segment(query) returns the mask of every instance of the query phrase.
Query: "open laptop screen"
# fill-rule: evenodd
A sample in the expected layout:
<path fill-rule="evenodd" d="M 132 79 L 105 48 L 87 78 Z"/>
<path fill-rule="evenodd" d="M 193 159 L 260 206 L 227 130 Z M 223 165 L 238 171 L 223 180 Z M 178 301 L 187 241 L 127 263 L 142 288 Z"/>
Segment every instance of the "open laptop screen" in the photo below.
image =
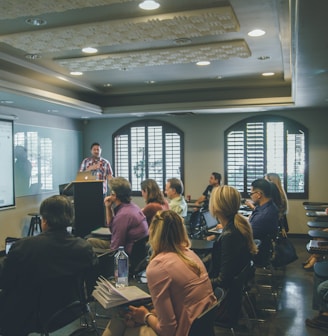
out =
<path fill-rule="evenodd" d="M 5 240 L 5 252 L 6 256 L 8 254 L 11 247 L 16 241 L 20 239 L 21 238 L 17 238 L 7 237 Z"/>
<path fill-rule="evenodd" d="M 216 227 L 217 224 L 219 223 L 217 219 L 211 215 L 209 211 L 205 211 L 207 212 L 203 212 L 203 214 L 205 221 L 207 229 L 210 229 Z"/>

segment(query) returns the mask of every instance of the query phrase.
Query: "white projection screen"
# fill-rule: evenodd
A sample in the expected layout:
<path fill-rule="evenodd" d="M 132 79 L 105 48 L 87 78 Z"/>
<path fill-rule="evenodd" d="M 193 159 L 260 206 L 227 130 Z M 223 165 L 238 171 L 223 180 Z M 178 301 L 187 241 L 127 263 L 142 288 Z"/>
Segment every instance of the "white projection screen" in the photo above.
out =
<path fill-rule="evenodd" d="M 13 120 L 0 119 L 0 151 L 1 155 L 0 176 L 0 210 L 8 209 L 15 206 L 14 169 L 14 156 L 13 133 Z"/>

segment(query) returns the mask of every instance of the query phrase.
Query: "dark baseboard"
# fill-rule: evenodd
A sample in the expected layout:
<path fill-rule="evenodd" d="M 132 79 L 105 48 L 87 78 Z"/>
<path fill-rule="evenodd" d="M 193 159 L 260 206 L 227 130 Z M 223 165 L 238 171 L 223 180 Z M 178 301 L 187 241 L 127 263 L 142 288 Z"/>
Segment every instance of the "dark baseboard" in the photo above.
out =
<path fill-rule="evenodd" d="M 291 238 L 300 238 L 309 239 L 309 238 L 308 234 L 292 233 L 288 233 L 288 237 Z"/>

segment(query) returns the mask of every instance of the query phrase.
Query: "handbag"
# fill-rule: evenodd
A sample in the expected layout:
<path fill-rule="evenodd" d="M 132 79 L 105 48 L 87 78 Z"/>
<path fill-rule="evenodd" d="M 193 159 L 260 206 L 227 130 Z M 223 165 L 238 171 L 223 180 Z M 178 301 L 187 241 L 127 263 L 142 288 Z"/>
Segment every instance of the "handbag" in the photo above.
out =
<path fill-rule="evenodd" d="M 280 267 L 285 266 L 293 262 L 298 259 L 298 257 L 294 246 L 290 240 L 286 237 L 279 236 L 275 241 L 273 258 L 272 258 L 271 262 L 274 267 Z"/>

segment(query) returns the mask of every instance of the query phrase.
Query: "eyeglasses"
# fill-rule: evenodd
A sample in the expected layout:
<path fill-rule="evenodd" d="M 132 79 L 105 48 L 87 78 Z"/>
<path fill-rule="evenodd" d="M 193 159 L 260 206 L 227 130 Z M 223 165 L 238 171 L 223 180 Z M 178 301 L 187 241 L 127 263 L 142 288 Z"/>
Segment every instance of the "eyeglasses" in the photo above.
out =
<path fill-rule="evenodd" d="M 261 193 L 261 191 L 253 191 L 255 192 L 250 192 L 249 195 L 251 196 L 256 193 Z"/>

